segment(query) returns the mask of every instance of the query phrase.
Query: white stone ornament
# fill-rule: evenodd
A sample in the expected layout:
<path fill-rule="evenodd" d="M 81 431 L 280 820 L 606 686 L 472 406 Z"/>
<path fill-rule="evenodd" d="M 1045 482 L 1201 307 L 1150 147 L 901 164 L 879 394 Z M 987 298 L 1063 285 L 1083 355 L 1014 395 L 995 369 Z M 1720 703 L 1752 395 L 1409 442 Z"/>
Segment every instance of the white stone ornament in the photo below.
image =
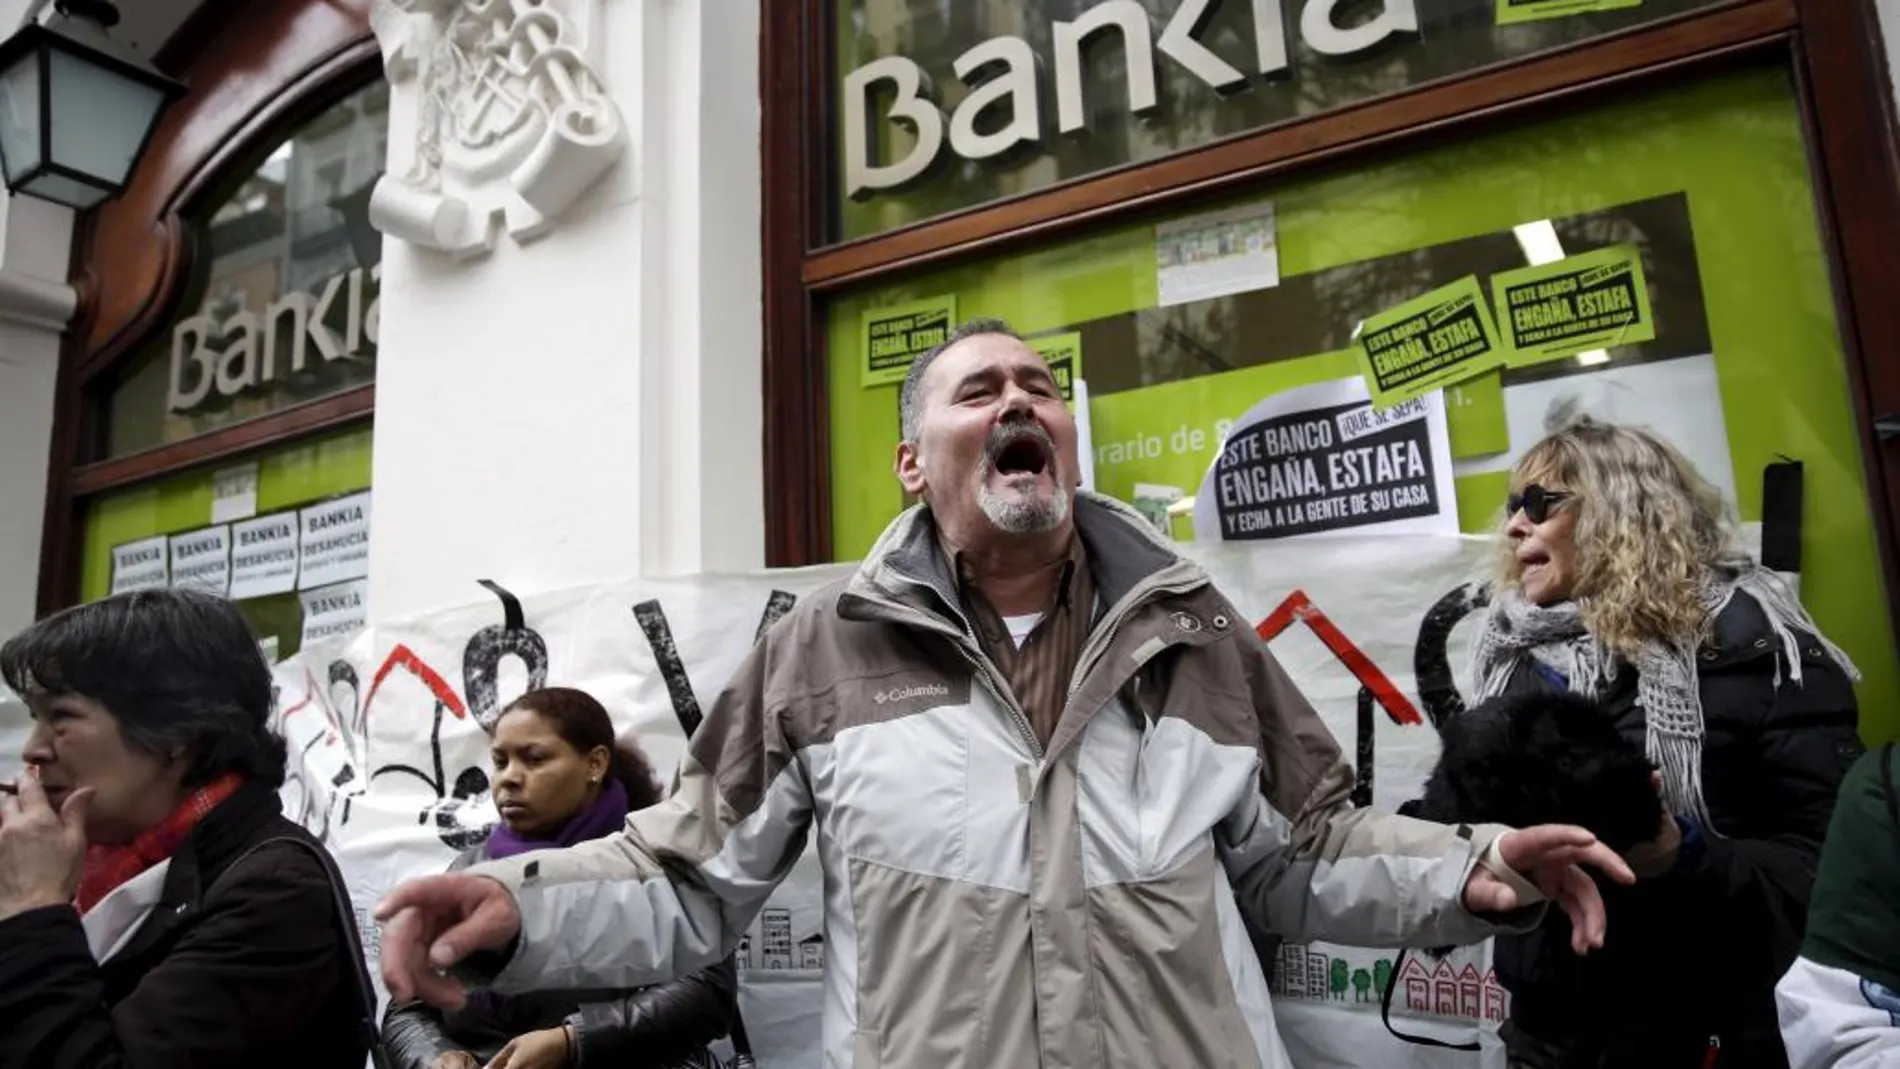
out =
<path fill-rule="evenodd" d="M 370 17 L 391 87 L 392 127 L 389 168 L 373 190 L 369 218 L 385 234 L 465 259 L 489 253 L 502 226 L 520 244 L 539 236 L 620 159 L 628 143 L 625 123 L 597 74 L 599 0 L 376 0 Z"/>

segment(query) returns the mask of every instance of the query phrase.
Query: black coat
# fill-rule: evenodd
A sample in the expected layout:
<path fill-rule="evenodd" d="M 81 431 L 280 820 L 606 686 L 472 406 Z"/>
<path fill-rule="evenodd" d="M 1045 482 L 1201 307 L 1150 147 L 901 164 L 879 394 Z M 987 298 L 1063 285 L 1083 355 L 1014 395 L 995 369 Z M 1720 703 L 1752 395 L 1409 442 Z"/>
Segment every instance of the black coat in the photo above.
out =
<path fill-rule="evenodd" d="M 1821 847 L 1841 778 L 1860 751 L 1855 696 L 1847 676 L 1812 637 L 1799 634 L 1803 682 L 1789 681 L 1779 643 L 1757 602 L 1739 593 L 1716 620 L 1714 642 L 1699 653 L 1698 680 L 1706 727 L 1703 760 L 1704 796 L 1716 833 L 1693 836 L 1674 871 L 1627 888 L 1602 881 L 1608 922 L 1605 946 L 1582 959 L 1569 950 L 1570 926 L 1562 911 L 1551 910 L 1538 931 L 1497 939 L 1498 979 L 1512 993 L 1511 1020 L 1526 1032 L 1565 1047 L 1593 1048 L 1605 1066 L 1699 1069 L 1712 1036 L 1720 1038 L 1719 1069 L 1786 1069 L 1772 989 L 1798 952 Z M 1641 748 L 1645 728 L 1633 671 L 1626 668 L 1605 703 L 1622 733 Z M 1519 667 L 1509 683 L 1512 691 L 1556 686 L 1533 668 Z"/>
<path fill-rule="evenodd" d="M 579 1065 L 639 1069 L 662 1069 L 704 1052 L 708 1044 L 728 1034 L 736 1015 L 737 977 L 734 961 L 730 960 L 678 980 L 636 989 L 572 989 L 539 991 L 509 996 L 477 991 L 463 1009 L 446 1015 L 418 1001 L 389 1007 L 382 1032 L 393 1069 L 428 1069 L 440 1054 L 467 1050 L 485 1064 L 510 1040 L 525 1033 L 565 1025 L 575 1030 Z M 485 858 L 480 847 L 459 856 L 451 871 Z"/>
<path fill-rule="evenodd" d="M 76 910 L 66 905 L 37 909 L 0 921 L 0 1069 L 254 1069 L 265 1066 L 305 1069 L 362 1069 L 366 1058 L 360 990 L 327 873 L 318 860 L 297 844 L 273 844 L 230 869 L 255 844 L 277 837 L 313 838 L 282 816 L 275 790 L 248 784 L 202 819 L 173 855 L 158 903 L 128 945 L 103 965 L 94 962 Z"/>

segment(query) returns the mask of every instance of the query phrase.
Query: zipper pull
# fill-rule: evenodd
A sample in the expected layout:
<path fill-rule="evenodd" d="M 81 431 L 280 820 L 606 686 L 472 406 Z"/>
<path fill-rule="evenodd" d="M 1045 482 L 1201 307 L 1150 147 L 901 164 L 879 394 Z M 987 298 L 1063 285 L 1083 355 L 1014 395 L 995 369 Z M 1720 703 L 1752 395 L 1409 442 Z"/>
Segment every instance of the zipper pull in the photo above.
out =
<path fill-rule="evenodd" d="M 1715 1069 L 1720 1055 L 1721 1044 L 1719 1036 L 1712 1034 L 1709 1038 L 1708 1047 L 1702 1065 L 1702 1069 Z"/>

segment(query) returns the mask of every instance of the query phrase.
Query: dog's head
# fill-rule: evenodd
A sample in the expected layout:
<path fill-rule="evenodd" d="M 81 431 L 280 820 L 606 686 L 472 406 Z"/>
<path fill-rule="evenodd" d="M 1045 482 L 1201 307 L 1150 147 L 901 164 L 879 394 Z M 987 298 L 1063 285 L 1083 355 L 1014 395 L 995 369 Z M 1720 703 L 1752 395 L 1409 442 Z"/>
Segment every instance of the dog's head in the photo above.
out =
<path fill-rule="evenodd" d="M 1642 752 L 1617 731 L 1608 713 L 1596 702 L 1570 694 L 1533 694 L 1493 699 L 1449 720 L 1441 729 L 1442 754 L 1413 813 L 1419 817 L 1449 823 L 1499 822 L 1519 828 L 1552 823 L 1581 825 L 1619 853 L 1654 837 L 1660 820 L 1659 801 L 1651 779 L 1653 768 Z"/>

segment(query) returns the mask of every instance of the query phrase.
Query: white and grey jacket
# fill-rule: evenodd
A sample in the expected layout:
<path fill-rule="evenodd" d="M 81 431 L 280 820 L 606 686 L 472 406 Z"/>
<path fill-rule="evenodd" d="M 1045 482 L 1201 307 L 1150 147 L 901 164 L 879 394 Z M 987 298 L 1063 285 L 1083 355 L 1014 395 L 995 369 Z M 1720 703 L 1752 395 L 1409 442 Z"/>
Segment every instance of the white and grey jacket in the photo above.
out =
<path fill-rule="evenodd" d="M 638 986 L 701 969 L 726 957 L 814 835 L 824 874 L 826 958 L 822 1064 L 831 1069 L 1088 1069 L 1287 1066 L 1260 965 L 1243 930 L 1242 913 L 1279 936 L 1370 946 L 1442 946 L 1480 941 L 1496 929 L 1461 907 L 1462 889 L 1478 857 L 1504 829 L 1449 827 L 1350 807 L 1351 774 L 1332 736 L 1237 610 L 1129 508 L 1085 493 L 1074 510 L 1101 606 L 1053 739 L 1040 746 L 999 671 L 974 640 L 927 508 L 898 517 L 853 578 L 810 596 L 770 630 L 717 699 L 689 749 L 670 800 L 630 816 L 625 834 L 471 869 L 506 885 L 519 903 L 523 932 L 495 988 Z"/>

